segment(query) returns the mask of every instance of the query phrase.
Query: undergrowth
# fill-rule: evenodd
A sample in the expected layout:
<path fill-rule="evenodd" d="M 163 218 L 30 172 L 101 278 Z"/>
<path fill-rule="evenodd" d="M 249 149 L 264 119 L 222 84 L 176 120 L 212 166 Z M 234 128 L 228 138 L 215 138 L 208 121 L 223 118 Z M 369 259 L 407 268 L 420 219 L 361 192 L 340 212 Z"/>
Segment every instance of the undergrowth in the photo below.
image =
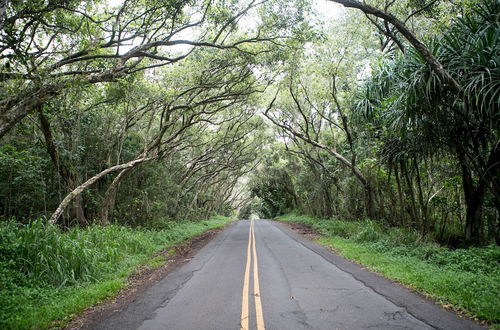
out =
<path fill-rule="evenodd" d="M 321 244 L 334 248 L 341 254 L 391 278 L 435 298 L 444 305 L 448 304 L 458 308 L 473 316 L 488 322 L 497 328 L 500 320 L 500 246 L 475 247 L 452 250 L 420 237 L 416 231 L 404 228 L 387 228 L 374 221 L 343 221 L 335 219 L 318 219 L 303 215 L 287 214 L 276 219 L 304 224 L 318 231 L 323 235 L 319 240 Z"/>
<path fill-rule="evenodd" d="M 169 247 L 210 229 L 220 227 L 228 223 L 230 218 L 218 217 L 206 221 L 190 222 L 157 222 L 154 228 L 131 228 L 117 225 L 101 226 L 92 226 L 85 228 L 74 228 L 66 232 L 41 220 L 37 220 L 25 225 L 10 221 L 0 223 L 0 329 L 15 329 L 48 328 L 53 320 L 64 320 L 70 314 L 79 312 L 86 307 L 114 294 L 125 285 L 127 276 L 139 265 L 145 263 L 151 267 L 157 266 L 159 261 L 149 257 L 156 252 Z"/>

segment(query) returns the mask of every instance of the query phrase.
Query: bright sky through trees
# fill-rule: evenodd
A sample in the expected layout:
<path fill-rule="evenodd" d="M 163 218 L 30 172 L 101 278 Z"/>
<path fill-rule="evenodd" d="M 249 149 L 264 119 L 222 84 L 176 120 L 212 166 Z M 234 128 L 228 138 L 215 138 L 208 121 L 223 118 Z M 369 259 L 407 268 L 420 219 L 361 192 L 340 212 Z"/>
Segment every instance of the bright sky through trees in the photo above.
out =
<path fill-rule="evenodd" d="M 500 33 L 498 0 L 157 0 L 34 0 L 26 1 L 0 1 L 0 243 L 0 276 L 8 285 L 0 286 L 0 306 L 9 311 L 7 325 L 0 316 L 0 328 L 47 328 L 36 320 L 23 327 L 15 322 L 35 316 L 33 304 L 49 306 L 43 296 L 57 298 L 59 289 L 82 284 L 74 275 L 77 267 L 89 281 L 102 268 L 91 259 L 79 259 L 72 249 L 88 254 L 68 240 L 68 261 L 56 265 L 50 257 L 65 236 L 102 230 L 113 241 L 114 233 L 140 232 L 172 231 L 176 222 L 197 222 L 215 215 L 270 218 L 289 213 L 315 217 L 314 224 L 331 234 L 345 234 L 358 242 L 394 242 L 397 252 L 420 253 L 440 267 L 449 262 L 461 263 L 461 268 L 450 268 L 462 283 L 461 273 L 474 269 L 491 272 L 491 278 L 499 279 L 500 209 Z M 471 273 L 455 304 L 489 323 L 500 320 L 498 303 L 486 297 L 493 292 L 488 279 Z M 65 275 L 56 280 L 50 274 L 64 264 Z M 104 267 L 115 273 L 116 267 L 108 260 Z M 438 250 L 453 248 L 453 253 L 435 254 Z M 450 287 L 432 284 L 450 293 Z"/>

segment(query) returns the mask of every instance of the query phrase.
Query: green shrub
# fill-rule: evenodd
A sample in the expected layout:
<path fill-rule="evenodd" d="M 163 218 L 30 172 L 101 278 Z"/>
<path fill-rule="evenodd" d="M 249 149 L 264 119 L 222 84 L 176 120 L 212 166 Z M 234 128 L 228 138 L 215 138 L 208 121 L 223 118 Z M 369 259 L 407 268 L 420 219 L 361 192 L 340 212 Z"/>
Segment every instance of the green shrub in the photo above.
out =
<path fill-rule="evenodd" d="M 358 232 L 352 236 L 353 240 L 357 242 L 375 242 L 381 239 L 383 235 L 382 234 L 382 230 L 381 228 L 376 222 L 372 221 L 365 221 L 363 222 L 363 226 Z"/>
<path fill-rule="evenodd" d="M 41 220 L 37 220 L 25 225 L 12 221 L 0 222 L 0 329 L 23 328 L 45 328 L 51 320 L 76 312 L 118 291 L 133 268 L 147 260 L 154 252 L 171 246 L 193 236 L 212 228 L 220 227 L 229 222 L 229 218 L 217 217 L 210 220 L 194 222 L 161 222 L 161 229 L 133 228 L 115 225 L 74 228 L 66 232 Z"/>
<path fill-rule="evenodd" d="M 155 245 L 152 238 L 146 233 L 119 226 L 110 226 L 104 227 L 92 226 L 85 229 L 76 228 L 64 233 L 54 226 L 46 224 L 43 220 L 36 220 L 27 225 L 23 225 L 12 222 L 2 223 L 0 227 L 0 240 L 4 242 L 0 253 L 4 261 L 10 260 L 11 264 L 18 271 L 30 282 L 60 286 L 85 281 L 93 281 L 109 271 L 109 265 L 120 264 L 125 257 L 130 254 L 149 254 L 154 251 Z"/>

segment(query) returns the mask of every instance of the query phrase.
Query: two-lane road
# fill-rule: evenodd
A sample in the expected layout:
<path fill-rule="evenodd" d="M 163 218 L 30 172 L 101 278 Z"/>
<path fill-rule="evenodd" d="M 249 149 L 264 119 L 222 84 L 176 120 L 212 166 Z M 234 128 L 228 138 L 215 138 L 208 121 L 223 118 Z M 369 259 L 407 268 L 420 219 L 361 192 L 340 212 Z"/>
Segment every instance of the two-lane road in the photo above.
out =
<path fill-rule="evenodd" d="M 285 330 L 306 329 L 481 329 L 478 325 L 443 309 L 417 295 L 338 256 L 276 223 L 264 220 L 239 221 L 228 228 L 202 249 L 191 261 L 170 274 L 125 309 L 93 327 L 99 329 L 166 329 L 171 330 L 218 329 L 281 329 Z"/>

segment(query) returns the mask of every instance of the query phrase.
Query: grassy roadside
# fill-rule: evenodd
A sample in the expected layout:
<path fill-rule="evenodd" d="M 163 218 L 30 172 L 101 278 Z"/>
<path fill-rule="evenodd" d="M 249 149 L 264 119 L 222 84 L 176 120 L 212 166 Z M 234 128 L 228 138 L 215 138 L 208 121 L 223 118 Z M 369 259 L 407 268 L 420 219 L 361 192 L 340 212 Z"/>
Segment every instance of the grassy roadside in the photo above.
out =
<path fill-rule="evenodd" d="M 36 221 L 26 226 L 11 222 L 0 223 L 0 329 L 43 329 L 56 325 L 64 325 L 71 315 L 114 295 L 126 285 L 128 276 L 139 266 L 145 264 L 149 267 L 154 267 L 160 262 L 151 256 L 156 252 L 165 249 L 208 230 L 221 227 L 230 222 L 230 218 L 216 217 L 209 220 L 194 222 L 170 222 L 158 223 L 155 229 L 133 228 L 113 225 L 104 227 L 94 226 L 85 229 L 77 228 L 62 233 L 58 228 Z"/>
<path fill-rule="evenodd" d="M 398 228 L 385 228 L 372 221 L 348 222 L 331 219 L 316 219 L 311 217 L 289 214 L 276 218 L 280 220 L 305 224 L 319 231 L 322 235 L 318 240 L 320 244 L 334 249 L 344 256 L 405 285 L 436 299 L 439 303 L 452 307 L 491 324 L 493 328 L 500 329 L 500 246 L 451 250 L 431 242 L 422 242 L 415 232 Z"/>

